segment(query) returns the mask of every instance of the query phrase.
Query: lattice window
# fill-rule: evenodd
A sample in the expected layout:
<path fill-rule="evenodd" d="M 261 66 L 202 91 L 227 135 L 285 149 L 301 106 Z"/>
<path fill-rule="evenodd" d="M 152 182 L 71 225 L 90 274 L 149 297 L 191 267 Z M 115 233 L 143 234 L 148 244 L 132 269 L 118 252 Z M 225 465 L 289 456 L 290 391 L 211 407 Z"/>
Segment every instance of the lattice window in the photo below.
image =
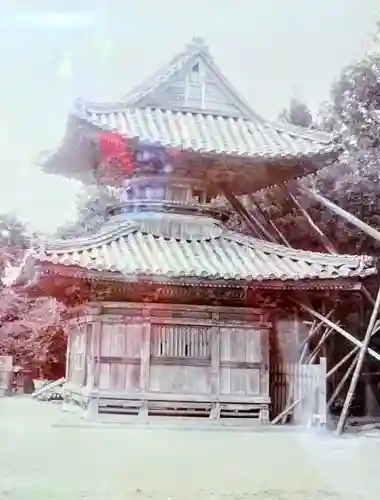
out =
<path fill-rule="evenodd" d="M 170 187 L 168 190 L 168 194 L 167 199 L 171 201 L 183 203 L 186 203 L 189 199 L 190 193 L 190 189 L 187 187 L 173 186 L 175 187 Z"/>
<path fill-rule="evenodd" d="M 152 325 L 151 334 L 151 355 L 154 357 L 187 357 L 210 358 L 210 329 L 206 327 L 202 327 L 175 325 Z"/>

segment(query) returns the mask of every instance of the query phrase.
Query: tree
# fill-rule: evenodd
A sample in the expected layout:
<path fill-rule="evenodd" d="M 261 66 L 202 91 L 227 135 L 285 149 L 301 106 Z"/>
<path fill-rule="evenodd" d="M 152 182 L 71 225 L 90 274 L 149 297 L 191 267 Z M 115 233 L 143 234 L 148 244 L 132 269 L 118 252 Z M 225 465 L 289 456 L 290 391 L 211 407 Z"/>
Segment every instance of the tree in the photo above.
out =
<path fill-rule="evenodd" d="M 65 309 L 63 305 L 51 298 L 44 298 L 32 299 L 9 288 L 3 288 L 0 293 L 0 355 L 12 355 L 15 364 L 34 370 L 40 367 L 45 374 L 52 364 L 63 364 L 66 351 L 66 338 L 65 323 L 62 319 L 62 315 Z"/>
<path fill-rule="evenodd" d="M 0 214 L 0 278 L 1 276 L 5 265 L 18 259 L 29 245 L 29 239 L 26 231 L 26 227 L 14 214 Z"/>
<path fill-rule="evenodd" d="M 338 162 L 310 178 L 301 180 L 307 184 L 313 183 L 323 195 L 357 217 L 376 228 L 380 228 L 380 147 L 379 138 L 380 116 L 380 50 L 375 50 L 352 65 L 344 69 L 332 87 L 330 101 L 322 105 L 318 120 L 318 126 L 334 135 L 336 141 L 345 148 Z M 311 234 L 310 229 L 283 189 L 275 188 L 259 195 L 259 201 L 286 236 L 290 244 L 297 247 L 324 250 L 317 238 Z M 303 198 L 302 202 L 315 222 L 334 243 L 338 251 L 346 253 L 363 253 L 378 254 L 379 246 L 373 239 L 362 233 L 307 198 Z M 301 121 L 293 109 L 298 109 L 293 100 L 289 108 L 292 112 L 286 112 L 283 116 L 294 125 L 300 125 Z"/>
<path fill-rule="evenodd" d="M 56 231 L 56 236 L 60 238 L 70 238 L 92 233 L 101 227 L 107 217 L 107 212 L 110 206 L 115 205 L 118 201 L 118 194 L 116 190 L 108 186 L 103 185 L 99 186 L 87 186 L 82 189 L 78 196 L 77 203 L 77 220 L 60 228 Z"/>
<path fill-rule="evenodd" d="M 66 339 L 64 324 L 62 320 L 63 305 L 51 298 L 45 298 L 33 299 L 18 291 L 6 287 L 0 284 L 0 355 L 12 355 L 14 362 L 28 368 L 42 367 L 45 372 L 53 364 L 62 364 L 66 351 L 65 347 Z M 0 216 L 0 249 L 1 261 L 0 274 L 3 275 L 5 266 L 9 264 L 14 265 L 23 257 L 25 249 L 29 246 L 29 237 L 26 231 L 26 227 L 13 214 L 5 214 Z"/>
<path fill-rule="evenodd" d="M 292 98 L 287 109 L 283 109 L 280 113 L 279 118 L 282 121 L 301 127 L 308 128 L 313 126 L 313 118 L 311 113 L 307 105 L 301 101 L 295 98 Z"/>

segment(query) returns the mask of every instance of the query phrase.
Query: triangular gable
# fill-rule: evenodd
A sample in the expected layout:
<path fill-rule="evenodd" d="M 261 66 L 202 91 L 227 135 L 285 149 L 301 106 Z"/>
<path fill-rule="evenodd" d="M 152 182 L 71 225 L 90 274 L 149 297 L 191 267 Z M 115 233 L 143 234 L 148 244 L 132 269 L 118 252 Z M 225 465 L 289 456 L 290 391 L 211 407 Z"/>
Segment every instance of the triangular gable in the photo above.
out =
<path fill-rule="evenodd" d="M 228 81 L 217 66 L 202 39 L 194 39 L 187 47 L 185 51 L 177 56 L 166 66 L 154 74 L 149 80 L 132 90 L 126 97 L 124 102 L 127 106 L 136 107 L 157 107 L 176 110 L 200 111 L 205 113 L 224 116 L 241 117 L 251 119 L 256 116 L 249 106 Z"/>

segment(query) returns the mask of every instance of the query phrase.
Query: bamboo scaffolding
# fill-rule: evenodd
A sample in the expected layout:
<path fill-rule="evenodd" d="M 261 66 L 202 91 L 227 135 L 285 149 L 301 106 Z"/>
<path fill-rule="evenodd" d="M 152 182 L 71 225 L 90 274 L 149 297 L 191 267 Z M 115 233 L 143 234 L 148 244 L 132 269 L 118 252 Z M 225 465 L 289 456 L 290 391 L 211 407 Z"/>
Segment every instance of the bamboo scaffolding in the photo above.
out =
<path fill-rule="evenodd" d="M 309 356 L 307 364 L 311 364 L 317 351 L 324 345 L 324 342 L 333 331 L 337 331 L 350 340 L 355 343 L 355 347 L 326 374 L 326 380 L 329 380 L 338 369 L 356 353 L 357 355 L 333 393 L 334 399 L 330 398 L 330 406 L 335 399 L 357 363 L 358 355 L 358 351 L 362 348 L 365 354 L 367 352 L 380 361 L 380 355 L 358 340 L 338 325 L 327 319 L 332 314 L 331 310 L 328 315 L 323 316 L 304 304 L 297 302 L 301 308 L 308 312 L 320 321 L 315 327 L 314 332 L 310 332 L 308 337 L 305 342 L 303 353 L 308 351 L 305 348 L 311 336 L 315 334 L 315 331 L 321 327 L 321 324 L 326 324 L 330 327 L 323 334 L 321 339 L 311 355 Z M 285 421 L 286 417 L 302 400 L 302 398 L 292 402 L 289 398 L 285 409 L 271 421 L 272 425 Z M 380 321 L 376 322 L 376 316 L 371 327 L 371 337 L 380 330 Z M 304 362 L 304 356 L 301 355 L 300 363 Z"/>
<path fill-rule="evenodd" d="M 300 398 L 292 402 L 293 396 L 293 385 L 291 385 L 285 408 L 284 410 L 271 421 L 271 424 L 274 425 L 281 421 L 281 423 L 285 423 L 287 415 L 304 399 Z M 312 326 L 310 330 L 307 338 L 303 343 L 303 349 L 300 358 L 298 362 L 299 365 L 303 364 L 305 360 L 307 355 L 308 343 L 310 340 L 323 325 L 322 320 L 317 324 Z M 306 364 L 312 364 L 319 350 L 333 330 L 332 328 L 326 330 L 323 334 L 321 339 L 316 348 L 314 349 L 312 354 L 307 358 Z M 328 316 L 332 316 L 333 310 L 328 313 Z"/>
<path fill-rule="evenodd" d="M 339 368 L 345 364 L 359 349 L 359 347 L 355 346 L 348 354 L 343 357 L 345 358 L 343 358 L 327 372 L 327 377 L 330 377 L 339 370 Z"/>
<path fill-rule="evenodd" d="M 310 330 L 308 337 L 302 342 L 301 346 L 304 350 L 305 346 L 307 348 L 309 342 L 324 325 L 323 321 L 319 320 L 318 324 L 314 324 Z M 335 311 L 335 309 L 333 309 L 325 316 L 328 320 Z"/>
<path fill-rule="evenodd" d="M 353 371 L 358 360 L 359 354 L 357 354 L 337 386 L 334 391 L 327 403 L 327 409 L 330 409 L 333 403 L 336 399 L 343 387 L 345 383 L 346 382 Z"/>
<path fill-rule="evenodd" d="M 316 318 L 319 319 L 349 340 L 354 344 L 360 348 L 363 346 L 363 342 L 357 339 L 341 327 L 337 325 L 316 311 L 310 307 L 297 301 L 295 301 L 302 309 L 309 313 Z M 380 362 L 380 354 L 375 351 L 367 346 L 366 351 L 374 358 Z"/>
<path fill-rule="evenodd" d="M 337 435 L 341 434 L 347 419 L 348 414 L 357 385 L 364 361 L 369 345 L 372 334 L 380 307 L 380 285 L 378 291 L 378 292 L 371 316 L 359 354 L 357 362 L 344 404 L 337 426 Z"/>
<path fill-rule="evenodd" d="M 335 365 L 330 370 L 327 374 L 328 377 L 332 376 L 335 372 L 355 354 L 357 353 L 360 348 L 360 347 L 356 346 L 347 354 Z M 372 333 L 372 337 L 373 336 L 380 330 L 380 322 L 378 321 Z"/>
<path fill-rule="evenodd" d="M 319 341 L 317 345 L 309 356 L 306 363 L 313 364 L 317 356 L 318 353 L 324 344 L 327 339 L 331 334 L 334 330 L 331 328 L 327 329 L 326 330 Z M 336 324 L 339 326 L 339 323 Z"/>

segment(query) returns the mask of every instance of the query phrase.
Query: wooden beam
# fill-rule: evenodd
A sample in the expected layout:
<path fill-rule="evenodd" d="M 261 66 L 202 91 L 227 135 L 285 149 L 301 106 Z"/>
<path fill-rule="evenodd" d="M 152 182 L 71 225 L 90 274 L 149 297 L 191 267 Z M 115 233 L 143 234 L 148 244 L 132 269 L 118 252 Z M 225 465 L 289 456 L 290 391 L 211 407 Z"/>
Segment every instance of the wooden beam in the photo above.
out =
<path fill-rule="evenodd" d="M 288 191 L 288 193 L 293 202 L 305 218 L 324 246 L 326 250 L 330 253 L 337 253 L 333 245 L 321 230 L 315 223 L 307 212 L 293 195 Z"/>
<path fill-rule="evenodd" d="M 248 211 L 241 202 L 228 187 L 224 185 L 220 185 L 220 188 L 223 194 L 232 207 L 243 219 L 247 225 L 256 236 L 262 239 L 264 238 L 270 241 L 275 242 L 275 241 L 271 234 L 263 227 L 261 223 L 254 218 Z"/>
<path fill-rule="evenodd" d="M 290 247 L 290 245 L 281 231 L 279 230 L 275 224 L 269 217 L 262 209 L 259 204 L 255 201 L 252 195 L 248 195 L 248 198 L 252 204 L 252 205 L 256 207 L 256 208 L 264 219 L 271 227 L 278 237 L 281 243 L 289 247 Z"/>
<path fill-rule="evenodd" d="M 379 287 L 374 307 L 372 313 L 365 335 L 364 340 L 360 349 L 358 360 L 355 369 L 349 388 L 343 408 L 338 422 L 337 431 L 338 435 L 341 434 L 347 419 L 348 414 L 352 401 L 357 385 L 364 361 L 367 350 L 368 349 L 371 337 L 379 311 L 380 307 L 380 285 Z"/>
<path fill-rule="evenodd" d="M 335 204 L 313 190 L 309 188 L 303 186 L 299 186 L 299 190 L 304 193 L 308 195 L 312 198 L 320 203 L 337 215 L 341 216 L 343 218 L 348 222 L 355 226 L 373 238 L 380 243 L 380 232 L 373 228 L 356 217 Z"/>

